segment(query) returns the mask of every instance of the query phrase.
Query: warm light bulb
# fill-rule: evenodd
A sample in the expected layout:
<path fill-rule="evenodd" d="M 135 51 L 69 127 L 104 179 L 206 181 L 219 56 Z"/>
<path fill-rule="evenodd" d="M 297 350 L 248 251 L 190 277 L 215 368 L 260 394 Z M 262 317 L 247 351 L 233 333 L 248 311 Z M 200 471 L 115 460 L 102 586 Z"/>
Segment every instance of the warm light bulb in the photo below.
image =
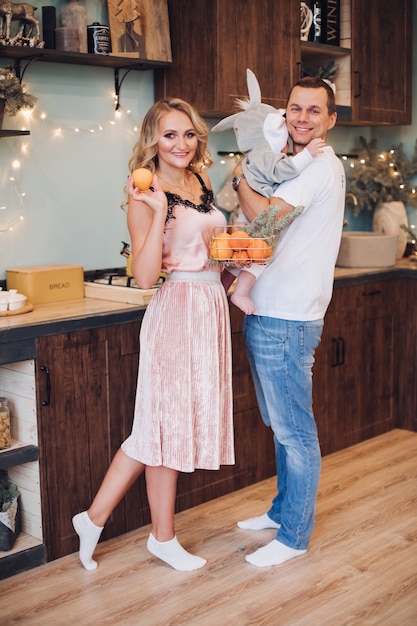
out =
<path fill-rule="evenodd" d="M 12 168 L 16 170 L 20 168 L 20 161 L 16 160 L 15 159 L 12 163 Z"/>

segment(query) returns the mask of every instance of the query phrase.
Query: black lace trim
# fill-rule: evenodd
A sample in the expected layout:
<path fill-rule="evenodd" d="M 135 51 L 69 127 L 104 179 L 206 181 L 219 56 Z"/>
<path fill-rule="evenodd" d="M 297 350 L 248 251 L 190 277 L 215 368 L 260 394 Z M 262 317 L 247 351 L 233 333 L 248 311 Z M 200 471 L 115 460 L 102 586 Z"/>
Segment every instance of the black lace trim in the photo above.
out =
<path fill-rule="evenodd" d="M 203 192 L 200 197 L 200 203 L 196 204 L 188 200 L 182 198 L 180 195 L 169 192 L 165 192 L 168 200 L 168 210 L 165 224 L 172 219 L 175 219 L 174 210 L 175 207 L 180 204 L 189 208 L 191 208 L 203 213 L 208 213 L 214 210 L 214 196 L 213 191 L 207 188 L 204 183 L 202 178 L 197 174 L 195 173 L 201 184 Z"/>

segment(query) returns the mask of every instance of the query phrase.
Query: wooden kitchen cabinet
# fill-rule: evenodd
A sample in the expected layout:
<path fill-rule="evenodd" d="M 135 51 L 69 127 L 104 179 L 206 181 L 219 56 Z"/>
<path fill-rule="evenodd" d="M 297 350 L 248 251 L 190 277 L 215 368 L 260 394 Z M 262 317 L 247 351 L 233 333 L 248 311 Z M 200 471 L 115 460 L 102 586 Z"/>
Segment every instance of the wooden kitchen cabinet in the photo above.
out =
<path fill-rule="evenodd" d="M 123 339 L 128 327 L 134 335 L 140 325 L 132 323 L 128 325 L 117 325 L 91 330 L 42 337 L 37 340 L 36 376 L 38 415 L 40 478 L 41 484 L 43 533 L 48 561 L 76 551 L 77 541 L 71 522 L 72 516 L 89 505 L 98 488 L 115 452 L 130 429 L 133 413 L 132 405 L 134 396 L 138 358 L 138 343 L 135 351 L 123 350 L 128 343 Z M 110 537 L 125 532 L 125 507 L 118 507 L 106 526 L 106 532 Z"/>
<path fill-rule="evenodd" d="M 263 101 L 277 107 L 283 107 L 290 87 L 298 72 L 300 17 L 299 2 L 282 0 L 212 0 L 168 0 L 173 66 L 155 72 L 155 98 L 166 96 L 181 97 L 191 102 L 203 115 L 220 117 L 236 111 L 234 99 L 248 96 L 246 76 L 246 68 L 250 68 L 255 73 L 261 86 Z"/>
<path fill-rule="evenodd" d="M 398 387 L 397 394 L 397 408 L 398 414 L 397 427 L 417 432 L 417 370 L 416 365 L 417 343 L 417 282 L 409 278 L 402 278 L 399 282 L 399 292 L 397 300 L 397 305 L 401 313 L 397 327 L 397 343 L 400 348 L 397 352 Z"/>
<path fill-rule="evenodd" d="M 155 71 L 155 97 L 176 96 L 189 100 L 205 117 L 223 117 L 236 111 L 235 98 L 247 97 L 246 68 L 253 70 L 261 86 L 262 100 L 278 108 L 284 107 L 289 90 L 294 82 L 300 77 L 303 67 L 315 67 L 333 60 L 339 65 L 339 73 L 335 80 L 339 125 L 411 124 L 412 0 L 400 0 L 395 5 L 388 0 L 340 0 L 341 14 L 341 46 L 300 42 L 300 0 L 198 0 L 168 0 L 173 60 L 172 66 Z"/>
<path fill-rule="evenodd" d="M 394 306 L 396 283 L 392 281 L 379 281 L 359 285 L 336 288 L 325 319 L 325 324 L 321 342 L 316 352 L 316 360 L 313 371 L 313 395 L 314 409 L 323 454 L 327 454 L 395 428 L 396 420 L 394 401 L 396 389 L 396 375 L 394 346 L 396 337 L 395 310 Z"/>
<path fill-rule="evenodd" d="M 411 68 L 412 56 L 412 0 L 398 0 L 394 3 L 390 0 L 352 0 L 352 118 L 364 124 L 369 123 L 399 125 L 411 124 L 412 72 Z"/>

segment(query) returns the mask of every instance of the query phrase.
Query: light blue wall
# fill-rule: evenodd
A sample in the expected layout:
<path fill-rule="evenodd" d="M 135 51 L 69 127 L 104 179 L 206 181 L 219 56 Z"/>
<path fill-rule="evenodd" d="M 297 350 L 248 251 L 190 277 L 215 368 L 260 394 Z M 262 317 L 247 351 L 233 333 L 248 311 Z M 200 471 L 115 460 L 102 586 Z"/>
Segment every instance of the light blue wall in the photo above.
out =
<path fill-rule="evenodd" d="M 119 207 L 124 198 L 123 190 L 128 172 L 128 162 L 137 132 L 135 128 L 153 101 L 153 72 L 130 72 L 125 78 L 121 92 L 122 116 L 115 119 L 113 102 L 114 77 L 112 69 L 33 62 L 26 72 L 23 79 L 29 91 L 38 97 L 38 103 L 29 122 L 20 114 L 14 118 L 5 117 L 3 129 L 28 127 L 31 133 L 29 137 L 0 139 L 0 208 L 0 230 L 0 280 L 5 278 L 5 268 L 38 264 L 67 263 L 82 264 L 86 270 L 123 266 L 123 260 L 119 254 L 122 240 L 128 241 L 125 215 Z M 373 128 L 335 128 L 328 136 L 329 143 L 340 153 L 352 152 L 359 135 L 377 136 L 381 148 L 403 141 L 407 153 L 411 156 L 417 134 L 417 79 L 413 78 L 413 125 L 409 127 Z M 234 149 L 236 145 L 233 132 L 213 134 L 210 138 L 210 146 L 215 163 L 210 172 L 215 193 L 221 188 L 233 166 L 233 160 L 227 159 L 223 165 L 217 151 Z M 370 228 L 369 224 L 349 218 L 349 227 L 357 230 Z M 416 9 L 414 5 L 414 32 L 417 32 Z M 413 56 L 416 65 L 417 45 L 415 40 Z M 20 162 L 19 170 L 12 167 L 15 160 Z"/>

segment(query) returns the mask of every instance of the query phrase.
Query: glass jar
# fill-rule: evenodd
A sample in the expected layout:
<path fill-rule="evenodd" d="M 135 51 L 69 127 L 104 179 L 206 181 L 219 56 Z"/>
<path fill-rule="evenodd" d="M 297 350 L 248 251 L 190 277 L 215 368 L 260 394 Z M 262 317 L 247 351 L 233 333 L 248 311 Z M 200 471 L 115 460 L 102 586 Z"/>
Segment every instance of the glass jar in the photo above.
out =
<path fill-rule="evenodd" d="M 11 444 L 10 419 L 10 412 L 7 399 L 3 397 L 0 397 L 0 449 L 10 448 Z"/>

